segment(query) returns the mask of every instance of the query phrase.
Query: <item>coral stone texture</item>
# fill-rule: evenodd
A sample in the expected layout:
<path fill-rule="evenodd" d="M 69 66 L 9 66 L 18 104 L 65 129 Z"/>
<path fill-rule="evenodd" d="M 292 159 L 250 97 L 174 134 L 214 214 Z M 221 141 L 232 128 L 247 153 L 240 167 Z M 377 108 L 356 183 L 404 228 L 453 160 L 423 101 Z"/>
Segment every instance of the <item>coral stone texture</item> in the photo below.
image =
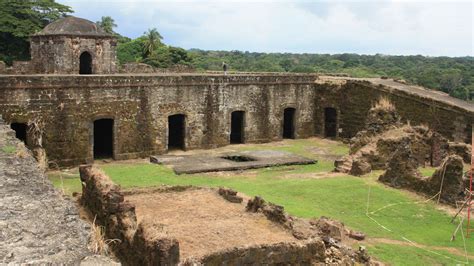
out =
<path fill-rule="evenodd" d="M 35 73 L 62 74 L 80 74 L 81 70 L 81 59 L 90 56 L 90 73 L 99 74 L 114 73 L 117 67 L 115 47 L 116 43 L 115 37 L 105 32 L 93 22 L 80 18 L 70 16 L 58 20 L 48 25 L 41 31 L 35 34 L 30 37 L 31 45 L 30 44 L 31 59 L 30 72 Z"/>
<path fill-rule="evenodd" d="M 316 135 L 325 137 L 325 108 L 337 109 L 336 117 L 337 137 L 350 138 L 365 127 L 364 122 L 370 108 L 380 97 L 385 96 L 394 104 L 403 121 L 409 120 L 412 125 L 423 124 L 435 129 L 448 139 L 464 142 L 470 141 L 474 110 L 472 105 L 432 91 L 418 89 L 424 94 L 399 89 L 368 81 L 350 80 L 341 83 L 339 78 L 284 74 L 239 74 L 226 76 L 214 74 L 117 74 L 109 75 L 0 75 L 0 112 L 8 123 L 26 123 L 36 118 L 44 123 L 43 145 L 50 160 L 64 166 L 91 162 L 94 158 L 94 121 L 105 118 L 113 120 L 113 127 L 108 134 L 111 139 L 111 157 L 115 159 L 129 159 L 168 152 L 170 125 L 168 117 L 178 114 L 183 115 L 182 149 L 212 148 L 230 144 L 231 114 L 235 111 L 243 111 L 242 140 L 249 143 L 267 142 L 282 139 L 284 110 L 289 107 L 295 108 L 294 127 L 294 138 L 303 138 Z"/>
<path fill-rule="evenodd" d="M 0 121 L 0 248 L 0 264 L 40 264 L 45 265 L 54 264 L 77 265 L 86 257 L 92 255 L 88 249 L 88 245 L 90 228 L 88 224 L 80 219 L 76 205 L 69 200 L 64 199 L 40 170 L 36 161 L 20 141 L 15 138 L 15 133 Z"/>

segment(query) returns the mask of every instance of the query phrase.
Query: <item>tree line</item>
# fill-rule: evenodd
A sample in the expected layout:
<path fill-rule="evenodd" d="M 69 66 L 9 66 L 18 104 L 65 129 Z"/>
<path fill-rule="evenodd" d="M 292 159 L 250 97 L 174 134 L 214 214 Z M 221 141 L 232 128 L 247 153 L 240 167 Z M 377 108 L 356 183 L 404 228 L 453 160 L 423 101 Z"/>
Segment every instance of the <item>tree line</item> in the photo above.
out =
<path fill-rule="evenodd" d="M 460 99 L 474 101 L 474 57 L 429 57 L 418 55 L 412 56 L 368 55 L 348 54 L 323 54 L 261 53 L 234 51 L 207 51 L 196 49 L 187 50 L 165 44 L 161 35 L 156 28 L 150 29 L 137 38 L 133 39 L 120 35 L 114 30 L 117 26 L 111 16 L 104 16 L 96 23 L 109 33 L 117 36 L 117 57 L 120 64 L 131 62 L 140 62 L 160 68 L 166 68 L 176 65 L 186 65 L 194 67 L 197 71 L 222 70 L 222 62 L 226 63 L 232 71 L 267 72 L 322 73 L 341 73 L 356 77 L 375 77 L 386 76 L 392 78 L 404 79 L 408 82 L 436 90 L 440 90 Z M 1 0 L 0 5 L 0 60 L 10 64 L 15 60 L 29 60 L 29 49 L 28 36 L 40 30 L 53 21 L 74 12 L 70 7 L 57 3 L 53 0 Z"/>

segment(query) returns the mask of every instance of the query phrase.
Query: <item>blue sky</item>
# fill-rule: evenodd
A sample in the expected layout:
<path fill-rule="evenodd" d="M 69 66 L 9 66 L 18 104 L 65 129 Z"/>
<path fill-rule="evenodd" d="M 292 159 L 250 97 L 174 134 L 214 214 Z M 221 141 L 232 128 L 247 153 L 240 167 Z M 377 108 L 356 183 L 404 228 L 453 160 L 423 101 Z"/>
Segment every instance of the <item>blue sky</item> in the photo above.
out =
<path fill-rule="evenodd" d="M 473 21 L 474 5 L 472 1 L 312 1 L 269 0 L 253 1 L 246 0 L 234 1 L 215 1 L 193 0 L 181 1 L 143 0 L 56 0 L 75 9 L 75 16 L 97 21 L 103 16 L 112 16 L 118 25 L 116 31 L 123 35 L 134 38 L 143 34 L 147 29 L 156 27 L 164 38 L 164 43 L 185 48 L 197 48 L 207 50 L 235 50 L 259 52 L 328 53 L 390 54 L 397 55 L 419 54 L 434 56 L 458 56 L 473 55 Z"/>

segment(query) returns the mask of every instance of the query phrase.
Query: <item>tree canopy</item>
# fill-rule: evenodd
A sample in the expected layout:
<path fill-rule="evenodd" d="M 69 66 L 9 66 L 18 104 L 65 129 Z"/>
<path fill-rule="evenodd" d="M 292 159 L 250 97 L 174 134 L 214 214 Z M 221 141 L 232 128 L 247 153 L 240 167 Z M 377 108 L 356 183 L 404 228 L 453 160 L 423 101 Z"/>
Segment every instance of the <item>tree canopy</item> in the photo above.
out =
<path fill-rule="evenodd" d="M 349 54 L 302 54 L 280 53 L 256 53 L 236 51 L 208 51 L 193 49 L 189 51 L 193 66 L 200 70 L 221 70 L 221 65 L 224 60 L 231 69 L 238 71 L 296 72 L 305 73 L 311 72 L 316 73 L 342 73 L 357 77 L 374 77 L 387 76 L 393 78 L 403 79 L 411 83 L 448 93 L 452 96 L 465 100 L 474 99 L 474 57 L 427 57 L 419 55 L 409 56 L 367 55 Z"/>
<path fill-rule="evenodd" d="M 112 17 L 108 16 L 102 16 L 100 21 L 97 21 L 96 24 L 103 29 L 107 33 L 116 35 L 118 33 L 115 33 L 114 28 L 118 27 L 117 26 L 117 25 Z"/>
<path fill-rule="evenodd" d="M 146 58 L 153 54 L 154 51 L 161 45 L 161 41 L 163 38 L 157 30 L 156 28 L 152 28 L 145 32 L 143 46 L 143 54 L 144 58 Z"/>
<path fill-rule="evenodd" d="M 9 64 L 14 60 L 27 60 L 29 57 L 29 48 L 28 37 L 32 34 L 42 29 L 48 24 L 68 14 L 73 12 L 70 7 L 57 3 L 53 0 L 1 0 L 0 5 L 0 60 Z"/>

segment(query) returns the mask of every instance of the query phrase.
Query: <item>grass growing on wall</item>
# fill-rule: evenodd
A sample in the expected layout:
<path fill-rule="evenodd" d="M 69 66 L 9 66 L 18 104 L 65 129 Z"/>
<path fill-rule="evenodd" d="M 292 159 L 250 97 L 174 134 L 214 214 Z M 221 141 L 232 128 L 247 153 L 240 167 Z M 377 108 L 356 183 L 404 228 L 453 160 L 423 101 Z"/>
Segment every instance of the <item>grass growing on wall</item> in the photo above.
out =
<path fill-rule="evenodd" d="M 2 149 L 3 152 L 11 154 L 16 152 L 16 150 L 17 150 L 15 146 L 7 145 L 5 146 L 3 146 Z"/>

